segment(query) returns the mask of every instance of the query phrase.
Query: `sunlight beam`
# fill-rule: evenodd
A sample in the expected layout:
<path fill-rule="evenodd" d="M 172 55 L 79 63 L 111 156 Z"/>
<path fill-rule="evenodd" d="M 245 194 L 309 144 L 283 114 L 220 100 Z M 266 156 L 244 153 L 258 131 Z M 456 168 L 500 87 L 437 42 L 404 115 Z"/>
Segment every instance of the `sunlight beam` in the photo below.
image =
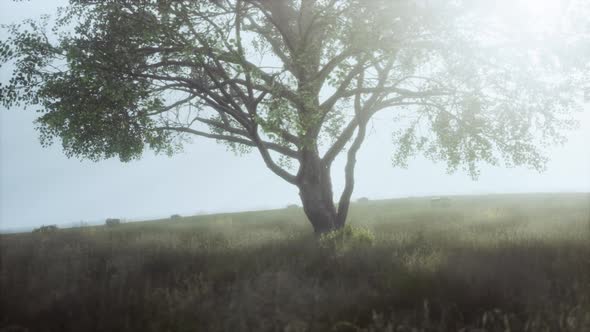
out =
<path fill-rule="evenodd" d="M 577 1 L 573 0 L 501 0 L 496 2 L 495 6 L 497 17 L 510 27 L 514 33 L 521 34 L 527 34 L 539 38 L 545 38 L 559 33 L 566 29 L 568 24 L 568 19 Z"/>

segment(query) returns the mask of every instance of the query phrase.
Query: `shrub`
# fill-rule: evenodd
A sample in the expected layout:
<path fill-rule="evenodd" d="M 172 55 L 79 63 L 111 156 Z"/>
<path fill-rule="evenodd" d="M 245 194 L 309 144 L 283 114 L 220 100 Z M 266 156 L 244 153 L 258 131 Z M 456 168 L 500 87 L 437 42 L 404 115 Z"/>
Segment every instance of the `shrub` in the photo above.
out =
<path fill-rule="evenodd" d="M 41 227 L 37 228 L 32 231 L 34 233 L 53 233 L 57 231 L 58 229 L 57 225 L 48 225 L 46 226 L 42 225 Z"/>
<path fill-rule="evenodd" d="M 296 204 L 290 204 L 289 206 L 288 204 L 286 208 L 289 209 L 297 209 L 300 207 Z"/>
<path fill-rule="evenodd" d="M 432 207 L 449 207 L 451 204 L 451 199 L 447 197 L 435 197 L 430 200 L 430 203 Z"/>
<path fill-rule="evenodd" d="M 170 216 L 170 219 L 173 220 L 177 220 L 182 218 L 181 215 L 177 214 L 174 214 Z"/>
<path fill-rule="evenodd" d="M 375 237 L 372 231 L 364 227 L 347 225 L 339 230 L 335 230 L 320 236 L 319 243 L 320 247 L 327 250 L 333 251 L 336 253 L 342 253 L 370 247 L 374 244 Z"/>
<path fill-rule="evenodd" d="M 365 197 L 360 197 L 362 198 L 357 199 L 357 203 L 365 203 L 369 202 L 369 198 Z"/>
<path fill-rule="evenodd" d="M 120 224 L 121 223 L 121 219 L 115 218 L 107 218 L 105 224 L 108 226 L 115 226 Z"/>

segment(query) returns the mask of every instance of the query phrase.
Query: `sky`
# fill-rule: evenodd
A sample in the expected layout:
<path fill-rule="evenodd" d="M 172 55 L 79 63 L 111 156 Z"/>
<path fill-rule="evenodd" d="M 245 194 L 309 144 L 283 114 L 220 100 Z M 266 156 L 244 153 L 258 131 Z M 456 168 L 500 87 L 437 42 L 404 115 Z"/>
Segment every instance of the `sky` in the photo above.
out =
<path fill-rule="evenodd" d="M 30 109 L 0 109 L 0 230 L 28 229 L 44 224 L 69 225 L 80 222 L 101 222 L 110 217 L 136 220 L 167 217 L 173 214 L 188 215 L 285 207 L 289 204 L 300 204 L 297 189 L 270 172 L 256 153 L 237 157 L 224 146 L 207 139 L 195 139 L 193 143 L 185 146 L 185 151 L 172 157 L 146 152 L 141 160 L 123 163 L 117 159 L 95 162 L 67 159 L 58 143 L 48 148 L 41 148 L 33 122 L 37 115 Z M 391 159 L 393 150 L 391 131 L 386 128 L 393 120 L 383 115 L 374 120 L 369 136 L 358 156 L 355 193 L 352 198 L 365 197 L 377 199 L 415 196 L 542 192 L 590 192 L 590 105 L 579 115 L 580 127 L 568 135 L 569 143 L 546 150 L 551 159 L 545 172 L 541 173 L 523 167 L 505 168 L 482 165 L 480 178 L 475 182 L 463 171 L 447 174 L 445 165 L 432 162 L 420 156 L 411 160 L 407 169 L 393 168 Z M 1 1 L 0 6 L 0 23 L 9 23 L 51 12 L 61 1 L 34 0 L 29 2 Z M 335 191 L 339 192 L 343 186 L 343 161 L 339 160 L 334 166 L 333 177 Z M 10 73 L 9 68 L 0 68 L 0 80 L 5 80 Z M 0 38 L 7 38 L 2 30 Z"/>

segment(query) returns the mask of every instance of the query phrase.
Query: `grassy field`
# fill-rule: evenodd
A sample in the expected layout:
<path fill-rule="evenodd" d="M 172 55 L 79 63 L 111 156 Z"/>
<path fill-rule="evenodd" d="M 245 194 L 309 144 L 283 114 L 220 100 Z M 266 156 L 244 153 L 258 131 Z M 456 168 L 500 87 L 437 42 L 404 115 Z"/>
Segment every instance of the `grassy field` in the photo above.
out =
<path fill-rule="evenodd" d="M 450 206 L 433 206 L 428 198 L 373 201 L 352 206 L 349 224 L 370 229 L 375 239 L 358 243 L 343 237 L 336 247 L 316 240 L 301 210 L 296 208 L 269 211 L 190 217 L 123 224 L 115 227 L 92 227 L 64 229 L 52 234 L 13 234 L 0 236 L 0 330 L 29 331 L 376 331 L 503 331 L 590 331 L 590 194 L 535 194 L 452 197 Z"/>

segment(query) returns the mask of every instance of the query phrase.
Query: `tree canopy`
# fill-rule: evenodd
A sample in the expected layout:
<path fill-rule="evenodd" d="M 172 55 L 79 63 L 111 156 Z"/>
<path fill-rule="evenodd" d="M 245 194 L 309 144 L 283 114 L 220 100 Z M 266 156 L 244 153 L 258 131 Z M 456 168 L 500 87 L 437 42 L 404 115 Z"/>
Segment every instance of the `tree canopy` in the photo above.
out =
<path fill-rule="evenodd" d="M 588 82 L 590 51 L 590 25 L 584 15 L 585 5 L 579 5 L 564 25 L 553 31 L 527 31 L 505 23 L 500 16 L 486 15 L 486 1 L 406 0 L 230 0 L 200 1 L 145 0 L 139 1 L 70 2 L 53 22 L 47 18 L 8 26 L 10 37 L 0 43 L 0 62 L 16 66 L 11 79 L 0 86 L 0 100 L 4 106 L 35 105 L 41 114 L 37 122 L 43 145 L 59 137 L 66 155 L 96 160 L 118 156 L 123 162 L 140 157 L 146 147 L 171 154 L 178 151 L 188 137 L 207 137 L 224 143 L 237 153 L 257 151 L 272 172 L 300 188 L 304 209 L 315 227 L 314 219 L 330 220 L 327 230 L 344 225 L 354 184 L 354 171 L 357 153 L 365 137 L 368 124 L 376 113 L 390 113 L 394 129 L 394 164 L 404 166 L 410 157 L 420 152 L 434 160 L 446 161 L 450 172 L 462 167 L 475 178 L 480 163 L 526 165 L 542 170 L 546 162 L 542 147 L 565 139 L 563 130 L 573 127 L 572 112 L 580 107 L 583 84 Z M 330 169 L 335 158 L 346 150 L 345 187 L 336 210 L 332 194 Z"/>

